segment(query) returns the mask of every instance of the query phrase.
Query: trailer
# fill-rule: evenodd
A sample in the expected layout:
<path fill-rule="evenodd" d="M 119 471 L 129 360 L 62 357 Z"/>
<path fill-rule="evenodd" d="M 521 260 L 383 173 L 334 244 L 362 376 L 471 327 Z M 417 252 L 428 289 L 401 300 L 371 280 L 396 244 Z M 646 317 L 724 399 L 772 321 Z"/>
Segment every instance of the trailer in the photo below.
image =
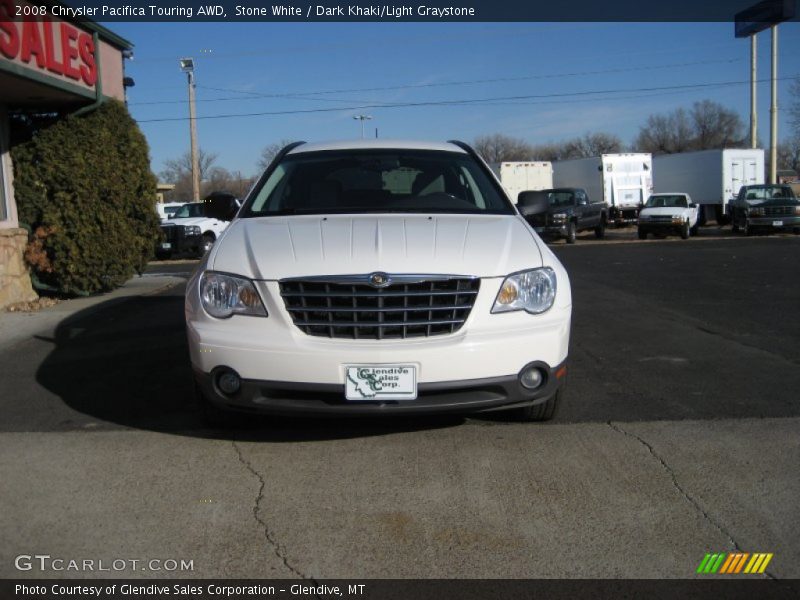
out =
<path fill-rule="evenodd" d="M 654 186 L 656 192 L 687 192 L 699 206 L 698 219 L 701 225 L 712 219 L 719 224 L 726 224 L 730 218 L 728 203 L 735 198 L 743 185 L 764 184 L 765 166 L 764 149 L 720 149 L 662 155 L 654 157 Z"/>
<path fill-rule="evenodd" d="M 536 191 L 553 188 L 553 172 L 552 163 L 545 161 L 516 161 L 496 163 L 490 165 L 512 201 L 516 204 L 519 193 L 526 191 Z"/>
<path fill-rule="evenodd" d="M 630 223 L 636 223 L 640 207 L 653 191 L 653 166 L 651 153 L 618 153 L 586 158 L 566 160 L 553 163 L 554 187 L 580 187 L 586 190 L 590 198 L 606 202 L 609 207 L 609 221 L 619 226 Z"/>

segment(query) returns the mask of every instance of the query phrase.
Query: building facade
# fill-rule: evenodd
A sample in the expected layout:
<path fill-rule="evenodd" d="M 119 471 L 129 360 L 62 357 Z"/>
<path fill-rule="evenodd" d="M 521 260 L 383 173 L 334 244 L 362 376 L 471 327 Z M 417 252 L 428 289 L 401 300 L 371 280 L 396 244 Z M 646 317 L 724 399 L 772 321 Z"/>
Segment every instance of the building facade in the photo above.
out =
<path fill-rule="evenodd" d="M 10 154 L 9 115 L 15 112 L 31 112 L 68 114 L 91 110 L 107 98 L 125 99 L 124 60 L 130 53 L 132 44 L 103 27 L 90 21 L 76 22 L 54 16 L 51 2 L 47 6 L 8 0 L 0 0 L 0 308 L 16 302 L 36 299 L 24 260 L 24 252 L 28 239 L 27 229 L 20 228 L 14 194 L 13 171 Z M 27 7 L 25 17 L 17 16 L 18 6 Z"/>

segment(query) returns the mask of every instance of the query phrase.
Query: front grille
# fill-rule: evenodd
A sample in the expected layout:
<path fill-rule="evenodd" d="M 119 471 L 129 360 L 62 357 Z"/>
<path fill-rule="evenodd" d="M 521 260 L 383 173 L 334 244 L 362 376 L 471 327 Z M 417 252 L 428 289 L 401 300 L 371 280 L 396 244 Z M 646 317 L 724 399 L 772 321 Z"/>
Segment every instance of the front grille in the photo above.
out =
<path fill-rule="evenodd" d="M 650 221 L 654 222 L 663 223 L 671 223 L 673 217 L 670 215 L 658 215 L 650 217 Z"/>
<path fill-rule="evenodd" d="M 366 283 L 349 281 L 345 283 L 308 280 L 287 280 L 279 283 L 281 295 L 295 325 L 308 335 L 335 338 L 364 339 L 399 339 L 450 334 L 459 330 L 469 315 L 479 290 L 480 279 L 456 277 L 443 279 L 418 280 L 394 283 L 382 288 L 376 288 Z"/>
<path fill-rule="evenodd" d="M 765 216 L 771 217 L 784 216 L 790 216 L 794 215 L 795 207 L 793 206 L 768 206 L 764 208 L 764 212 Z"/>
<path fill-rule="evenodd" d="M 161 228 L 164 237 L 164 241 L 172 243 L 178 242 L 177 241 L 182 229 L 176 226 L 171 224 L 172 225 L 162 225 Z"/>

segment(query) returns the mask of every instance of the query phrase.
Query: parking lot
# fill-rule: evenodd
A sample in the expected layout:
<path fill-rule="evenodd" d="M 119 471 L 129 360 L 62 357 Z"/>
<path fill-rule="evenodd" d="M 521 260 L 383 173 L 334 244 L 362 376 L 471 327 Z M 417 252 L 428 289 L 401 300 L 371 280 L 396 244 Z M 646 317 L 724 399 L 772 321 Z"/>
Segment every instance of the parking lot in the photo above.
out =
<path fill-rule="evenodd" d="M 183 284 L 193 261 L 152 264 L 147 278 L 164 282 L 162 289 L 100 301 L 45 330 L 0 346 L 3 376 L 0 380 L 0 539 L 0 577 L 86 576 L 82 573 L 16 571 L 14 557 L 38 552 L 66 558 L 191 559 L 193 572 L 123 570 L 109 575 L 153 577 L 691 577 L 706 552 L 774 552 L 766 577 L 800 578 L 800 393 L 800 237 L 791 236 L 737 237 L 708 227 L 697 239 L 633 242 L 633 229 L 610 232 L 611 239 L 551 245 L 571 276 L 574 306 L 567 399 L 555 421 L 544 424 L 515 423 L 502 415 L 392 420 L 287 420 L 250 418 L 232 431 L 205 429 L 194 404 L 183 321 Z"/>

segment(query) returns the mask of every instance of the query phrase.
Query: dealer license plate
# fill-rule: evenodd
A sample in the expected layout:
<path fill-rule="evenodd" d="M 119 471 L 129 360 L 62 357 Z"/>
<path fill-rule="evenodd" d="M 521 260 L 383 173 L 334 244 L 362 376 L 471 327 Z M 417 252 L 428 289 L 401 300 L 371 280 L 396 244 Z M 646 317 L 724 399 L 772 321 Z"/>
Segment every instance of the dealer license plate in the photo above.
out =
<path fill-rule="evenodd" d="M 162 250 L 163 249 L 166 250 L 171 249 L 172 246 L 171 243 L 167 242 L 162 242 L 160 246 Z"/>
<path fill-rule="evenodd" d="M 775 227 L 782 227 L 783 225 L 783 221 L 781 220 L 776 220 L 772 222 L 772 226 Z"/>
<path fill-rule="evenodd" d="M 360 401 L 412 400 L 417 398 L 416 366 L 411 365 L 382 365 L 346 365 L 346 380 L 345 395 L 347 400 Z"/>

